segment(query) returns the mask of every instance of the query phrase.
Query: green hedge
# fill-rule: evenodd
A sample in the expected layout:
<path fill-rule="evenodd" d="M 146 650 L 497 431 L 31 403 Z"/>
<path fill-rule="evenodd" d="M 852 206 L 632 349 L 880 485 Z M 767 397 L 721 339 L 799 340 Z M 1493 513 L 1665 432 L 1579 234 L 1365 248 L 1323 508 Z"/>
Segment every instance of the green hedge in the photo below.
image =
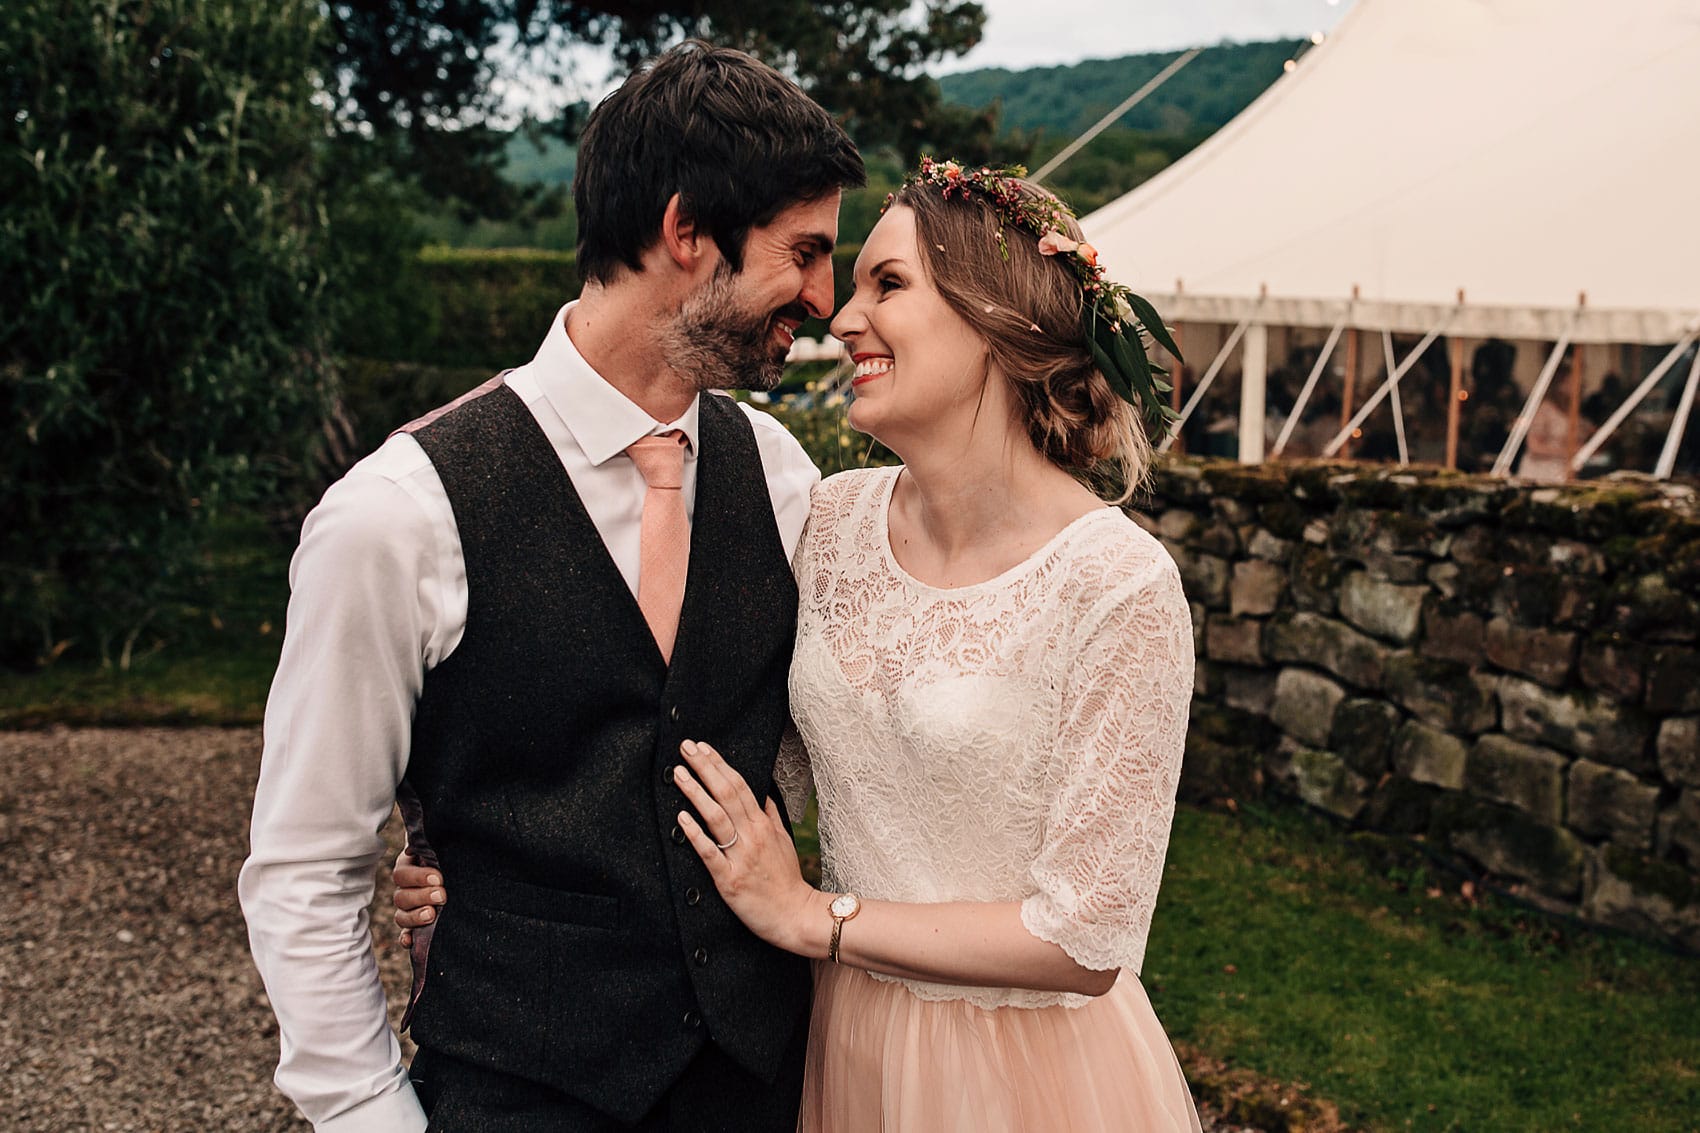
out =
<path fill-rule="evenodd" d="M 421 251 L 410 286 L 419 303 L 409 332 L 388 343 L 381 359 L 439 367 L 501 369 L 530 360 L 557 309 L 578 295 L 580 286 L 574 253 L 526 249 L 455 249 L 432 247 Z M 843 303 L 850 295 L 852 266 L 860 245 L 843 246 L 834 252 L 835 306 Z M 828 333 L 825 320 L 809 320 L 799 333 L 819 339 Z"/>

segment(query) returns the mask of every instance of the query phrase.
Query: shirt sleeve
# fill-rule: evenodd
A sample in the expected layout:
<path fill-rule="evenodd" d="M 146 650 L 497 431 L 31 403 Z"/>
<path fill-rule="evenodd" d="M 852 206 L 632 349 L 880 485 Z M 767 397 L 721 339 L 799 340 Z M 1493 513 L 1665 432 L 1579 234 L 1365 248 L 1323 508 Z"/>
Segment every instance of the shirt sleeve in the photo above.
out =
<path fill-rule="evenodd" d="M 804 449 L 775 417 L 746 403 L 739 402 L 752 425 L 784 550 L 788 559 L 795 555 L 809 511 L 811 493 L 821 479 L 820 473 Z"/>
<path fill-rule="evenodd" d="M 440 535 L 414 495 L 386 478 L 357 470 L 332 487 L 307 519 L 290 570 L 291 595 L 283 650 L 265 714 L 264 747 L 251 827 L 251 852 L 240 874 L 239 891 L 254 957 L 280 1025 L 281 1055 L 275 1081 L 319 1131 L 418 1131 L 427 1124 L 401 1061 L 399 1043 L 387 1020 L 385 998 L 372 948 L 368 910 L 384 845 L 380 836 L 408 760 L 413 707 L 422 685 L 426 650 L 438 631 L 429 596 L 439 582 Z"/>
<path fill-rule="evenodd" d="M 1031 874 L 1036 890 L 1021 906 L 1022 922 L 1035 936 L 1059 945 L 1082 966 L 1097 971 L 1124 968 L 1137 973 L 1141 966 L 1167 848 L 1192 693 L 1194 656 L 1189 611 L 1173 561 L 1153 545 L 1147 558 L 1082 621 L 1059 727 L 1057 765 L 1064 770 Z"/>

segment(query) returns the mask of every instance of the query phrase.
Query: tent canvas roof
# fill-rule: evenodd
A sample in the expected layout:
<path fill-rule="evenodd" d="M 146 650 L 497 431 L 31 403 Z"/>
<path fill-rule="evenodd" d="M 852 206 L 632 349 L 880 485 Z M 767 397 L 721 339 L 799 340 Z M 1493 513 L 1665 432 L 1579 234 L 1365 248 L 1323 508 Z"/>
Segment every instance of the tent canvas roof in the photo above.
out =
<path fill-rule="evenodd" d="M 1271 325 L 1334 326 L 1355 286 L 1361 290 L 1352 325 L 1424 333 L 1448 319 L 1452 334 L 1555 340 L 1571 325 L 1575 341 L 1669 343 L 1700 318 L 1700 0 L 1360 0 L 1332 36 L 1216 135 L 1151 181 L 1083 219 L 1112 275 L 1152 298 L 1170 321 L 1236 322 L 1249 316 Z"/>

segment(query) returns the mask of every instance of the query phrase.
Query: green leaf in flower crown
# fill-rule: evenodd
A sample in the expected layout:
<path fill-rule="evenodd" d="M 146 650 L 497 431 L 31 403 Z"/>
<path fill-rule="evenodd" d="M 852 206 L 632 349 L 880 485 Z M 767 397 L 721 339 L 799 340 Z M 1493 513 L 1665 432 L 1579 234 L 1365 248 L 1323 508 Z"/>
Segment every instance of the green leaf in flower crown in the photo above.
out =
<path fill-rule="evenodd" d="M 1134 400 L 1133 392 L 1120 372 L 1118 367 L 1100 343 L 1099 336 L 1095 335 L 1088 340 L 1097 367 L 1120 397 L 1130 402 Z"/>
<path fill-rule="evenodd" d="M 1142 325 L 1155 341 L 1178 360 L 1184 361 L 1177 345 L 1152 304 L 1142 297 L 1130 291 L 1127 295 L 1128 301 Z"/>

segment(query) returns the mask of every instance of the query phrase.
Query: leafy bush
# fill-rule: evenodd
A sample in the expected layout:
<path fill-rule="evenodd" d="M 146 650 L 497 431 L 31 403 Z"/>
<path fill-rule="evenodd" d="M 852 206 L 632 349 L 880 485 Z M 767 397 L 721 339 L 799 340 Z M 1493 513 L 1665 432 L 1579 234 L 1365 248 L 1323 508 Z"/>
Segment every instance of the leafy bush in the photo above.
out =
<path fill-rule="evenodd" d="M 0 87 L 7 95 L 0 125 L 0 354 L 0 659 L 24 663 L 71 649 L 127 664 L 130 648 L 151 620 L 192 589 L 205 518 L 230 503 L 274 500 L 301 474 L 320 428 L 326 387 L 325 345 L 334 314 L 323 301 L 326 212 L 317 180 L 327 121 L 314 101 L 323 17 L 317 0 L 102 0 L 8 0 L 0 6 Z"/>

